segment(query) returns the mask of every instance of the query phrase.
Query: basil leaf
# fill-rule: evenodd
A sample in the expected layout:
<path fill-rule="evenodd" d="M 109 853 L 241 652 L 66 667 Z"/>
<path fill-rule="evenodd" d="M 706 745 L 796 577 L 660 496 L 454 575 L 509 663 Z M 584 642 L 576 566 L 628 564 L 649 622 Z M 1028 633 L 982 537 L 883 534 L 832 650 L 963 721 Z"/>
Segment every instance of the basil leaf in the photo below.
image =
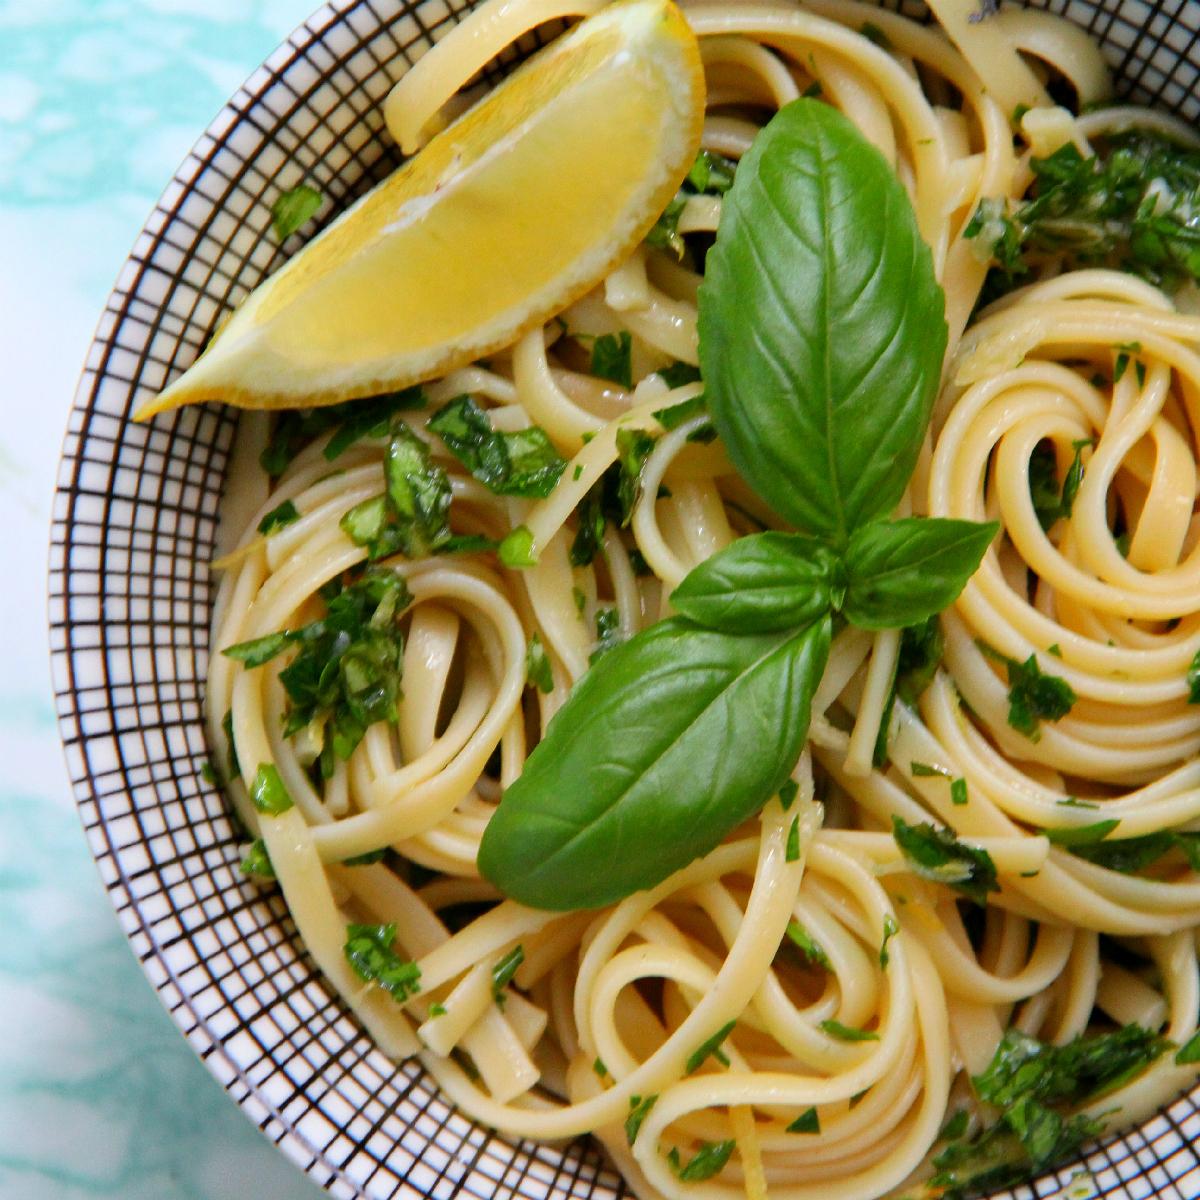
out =
<path fill-rule="evenodd" d="M 241 662 L 249 669 L 259 667 L 274 658 L 294 640 L 294 634 L 290 631 L 282 631 L 245 642 L 232 645 L 222 650 L 222 655 Z"/>
<path fill-rule="evenodd" d="M 786 1128 L 785 1132 L 792 1133 L 819 1134 L 821 1133 L 817 1110 L 814 1106 L 806 1110 L 790 1124 Z"/>
<path fill-rule="evenodd" d="M 939 382 L 947 337 L 943 295 L 907 195 L 887 162 L 840 112 L 818 101 L 799 99 L 785 106 L 756 138 L 723 202 L 718 237 L 706 260 L 706 279 L 699 292 L 699 353 L 708 406 L 730 459 L 753 488 L 796 528 L 844 547 L 853 531 L 893 509 L 911 478 Z"/>
<path fill-rule="evenodd" d="M 711 1178 L 724 1168 L 736 1146 L 736 1139 L 731 1139 L 720 1142 L 704 1142 L 689 1162 L 683 1165 L 677 1146 L 673 1147 L 667 1156 L 669 1165 L 680 1182 L 700 1182 Z"/>
<path fill-rule="evenodd" d="M 736 1024 L 736 1020 L 731 1020 L 708 1039 L 689 1057 L 685 1069 L 685 1076 L 693 1073 L 711 1056 L 715 1056 L 722 1065 L 727 1067 L 731 1064 L 728 1057 L 721 1049 L 722 1044 L 732 1032 Z"/>
<path fill-rule="evenodd" d="M 644 1096 L 636 1095 L 630 1097 L 630 1112 L 625 1121 L 625 1128 L 628 1144 L 632 1147 L 640 1130 L 641 1125 L 658 1098 L 657 1094 Z"/>
<path fill-rule="evenodd" d="M 692 570 L 669 598 L 680 613 L 707 627 L 733 633 L 767 632 L 805 625 L 834 608 L 840 607 L 843 587 L 839 560 L 824 542 L 808 536 L 767 532 L 740 538 Z"/>
<path fill-rule="evenodd" d="M 377 983 L 392 994 L 396 1002 L 402 1002 L 419 993 L 421 972 L 416 962 L 402 960 L 392 947 L 396 934 L 395 923 L 373 925 L 369 924 L 348 924 L 344 956 L 357 975 L 365 981 Z"/>
<path fill-rule="evenodd" d="M 832 1018 L 820 1022 L 820 1028 L 829 1035 L 839 1040 L 850 1042 L 879 1041 L 880 1037 L 879 1033 L 859 1028 L 846 1026 Z"/>
<path fill-rule="evenodd" d="M 341 422 L 324 449 L 323 456 L 331 462 L 362 437 L 384 437 L 389 433 L 391 418 L 396 412 L 422 408 L 427 400 L 420 384 L 397 392 L 386 393 L 358 401 L 351 401 L 318 410 L 313 414 L 327 414 L 331 425 Z"/>
<path fill-rule="evenodd" d="M 1078 697 L 1068 683 L 1060 677 L 1043 673 L 1034 653 L 1023 663 L 1005 656 L 980 639 L 976 639 L 976 644 L 985 656 L 1006 666 L 1009 704 L 1008 724 L 1035 743 L 1041 738 L 1040 722 L 1045 719 L 1056 723 L 1069 713 Z"/>
<path fill-rule="evenodd" d="M 1043 829 L 1042 832 L 1053 845 L 1071 847 L 1092 846 L 1103 841 L 1121 823 L 1116 818 L 1082 826 L 1073 826 Z"/>
<path fill-rule="evenodd" d="M 627 390 L 633 387 L 631 358 L 632 346 L 632 335 L 627 331 L 623 330 L 616 334 L 605 334 L 597 337 L 594 341 L 591 362 L 591 374 L 599 378 L 613 382 Z"/>
<path fill-rule="evenodd" d="M 915 625 L 950 606 L 958 597 L 999 530 L 998 523 L 981 524 L 951 519 L 913 517 L 891 522 L 874 522 L 853 532 L 846 556 L 846 590 L 843 611 L 848 620 L 863 629 L 876 630 Z"/>
<path fill-rule="evenodd" d="M 447 403 L 426 423 L 426 428 L 439 436 L 450 451 L 470 472 L 472 476 L 497 494 L 534 499 L 546 498 L 553 490 L 566 465 L 542 428 L 535 426 L 518 432 L 504 433 L 493 431 L 489 416 L 465 393 Z"/>
<path fill-rule="evenodd" d="M 477 861 L 482 875 L 519 903 L 554 911 L 601 907 L 656 884 L 708 851 L 780 789 L 794 768 L 808 730 L 812 698 L 827 659 L 832 623 L 825 617 L 801 633 L 739 636 L 701 630 L 684 618 L 670 618 L 609 652 L 581 679 L 501 801 L 484 834 Z"/>

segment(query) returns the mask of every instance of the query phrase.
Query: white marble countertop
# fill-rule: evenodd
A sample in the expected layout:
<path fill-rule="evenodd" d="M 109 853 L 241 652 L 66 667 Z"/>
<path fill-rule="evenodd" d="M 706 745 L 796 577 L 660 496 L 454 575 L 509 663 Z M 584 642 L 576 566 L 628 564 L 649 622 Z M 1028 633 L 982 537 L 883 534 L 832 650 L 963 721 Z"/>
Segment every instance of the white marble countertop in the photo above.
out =
<path fill-rule="evenodd" d="M 0 557 L 5 583 L 0 589 L 0 1200 L 246 1200 L 314 1200 L 323 1193 L 269 1145 L 221 1090 L 175 1029 L 125 943 L 94 868 L 77 818 L 57 736 L 48 662 L 45 595 L 49 513 L 62 436 L 75 383 L 105 297 L 154 200 L 196 137 L 248 73 L 308 12 L 317 0 L 0 0 Z"/>

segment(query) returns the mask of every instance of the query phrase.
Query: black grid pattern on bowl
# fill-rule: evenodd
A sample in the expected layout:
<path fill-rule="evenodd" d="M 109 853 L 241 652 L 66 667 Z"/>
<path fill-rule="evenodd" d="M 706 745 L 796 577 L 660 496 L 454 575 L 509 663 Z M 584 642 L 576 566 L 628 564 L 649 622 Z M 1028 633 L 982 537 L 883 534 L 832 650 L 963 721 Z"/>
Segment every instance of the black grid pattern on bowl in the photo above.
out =
<path fill-rule="evenodd" d="M 504 1140 L 452 1110 L 417 1064 L 397 1068 L 381 1055 L 331 992 L 306 954 L 278 894 L 259 892 L 238 870 L 237 838 L 218 793 L 200 777 L 207 755 L 201 712 L 212 594 L 208 570 L 236 414 L 215 406 L 168 413 L 147 426 L 130 423 L 128 414 L 194 359 L 220 317 L 301 244 L 295 235 L 281 248 L 270 232 L 270 205 L 282 190 L 310 181 L 327 198 L 317 221 L 329 220 L 401 161 L 383 126 L 378 104 L 406 65 L 470 7 L 461 0 L 342 0 L 319 9 L 240 89 L 187 158 L 145 225 L 101 318 L 70 415 L 54 508 L 50 572 L 50 624 L 60 727 L 86 833 L 126 934 L 173 1017 L 217 1078 L 271 1139 L 335 1196 L 382 1198 L 414 1193 L 446 1200 L 462 1192 L 482 1198 L 619 1197 L 624 1186 L 585 1141 L 563 1150 Z M 1194 120 L 1200 115 L 1200 2 L 1053 0 L 1049 4 L 1101 38 L 1124 92 Z M 1144 1127 L 1097 1150 L 1087 1162 L 1103 1196 L 1200 1196 L 1200 1108 L 1185 1097 Z M 1032 1189 L 1047 1196 L 1072 1176 L 1069 1166 Z"/>

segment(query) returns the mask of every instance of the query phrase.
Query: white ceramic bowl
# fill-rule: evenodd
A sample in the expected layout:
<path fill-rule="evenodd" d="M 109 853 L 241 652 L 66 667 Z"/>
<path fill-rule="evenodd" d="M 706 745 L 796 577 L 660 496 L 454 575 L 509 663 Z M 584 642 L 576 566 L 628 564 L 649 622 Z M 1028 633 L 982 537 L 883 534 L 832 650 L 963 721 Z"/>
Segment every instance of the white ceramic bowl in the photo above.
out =
<path fill-rule="evenodd" d="M 417 1064 L 391 1065 L 343 1008 L 308 958 L 278 894 L 259 892 L 238 869 L 237 839 L 218 792 L 200 777 L 207 753 L 201 711 L 212 597 L 209 562 L 237 411 L 213 405 L 170 412 L 148 426 L 132 424 L 128 414 L 192 361 L 222 315 L 303 242 L 296 234 L 281 248 L 270 231 L 270 206 L 281 191 L 308 181 L 327 197 L 309 235 L 402 161 L 381 120 L 380 102 L 411 59 L 470 8 L 460 0 L 340 0 L 319 10 L 252 75 L 205 132 L 150 215 L 101 317 L 71 413 L 60 471 L 51 550 L 50 619 L 62 736 L 84 826 L 119 918 L 151 981 L 197 1053 L 266 1135 L 334 1196 L 382 1198 L 414 1193 L 446 1200 L 462 1192 L 483 1198 L 616 1197 L 624 1187 L 586 1140 L 563 1150 L 505 1140 L 452 1110 Z M 1195 120 L 1200 109 L 1200 4 L 1195 0 L 1051 0 L 1101 41 L 1123 92 Z M 1110 1141 L 1088 1162 L 1103 1195 L 1191 1197 L 1200 1194 L 1200 1108 L 1184 1098 L 1141 1130 Z M 1037 1194 L 1054 1193 L 1073 1173 L 1071 1166 L 1038 1182 Z"/>

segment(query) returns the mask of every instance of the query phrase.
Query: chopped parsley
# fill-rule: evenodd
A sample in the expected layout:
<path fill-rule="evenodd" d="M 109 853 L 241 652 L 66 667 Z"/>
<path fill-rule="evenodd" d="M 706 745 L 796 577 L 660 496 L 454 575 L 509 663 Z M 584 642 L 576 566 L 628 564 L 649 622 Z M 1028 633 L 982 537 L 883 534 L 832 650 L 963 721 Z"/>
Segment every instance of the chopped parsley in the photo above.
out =
<path fill-rule="evenodd" d="M 641 476 L 646 462 L 654 448 L 656 438 L 643 430 L 619 429 L 616 434 L 617 459 L 588 491 L 576 507 L 576 531 L 569 553 L 569 560 L 573 567 L 589 566 L 601 549 L 606 523 L 627 528 L 641 493 Z"/>
<path fill-rule="evenodd" d="M 527 672 L 527 682 L 547 694 L 553 691 L 554 683 L 551 663 L 538 635 L 534 633 L 528 645 L 526 660 Z"/>
<path fill-rule="evenodd" d="M 1072 847 L 1090 845 L 1103 841 L 1121 823 L 1116 818 L 1081 826 L 1072 826 L 1057 828 L 1049 828 L 1042 831 L 1052 844 L 1065 847 Z"/>
<path fill-rule="evenodd" d="M 365 981 L 376 983 L 393 995 L 397 1002 L 405 1001 L 420 992 L 421 971 L 415 962 L 402 960 L 392 948 L 396 933 L 395 923 L 382 924 L 350 924 L 347 928 L 347 940 L 344 946 L 345 958 L 359 977 Z"/>
<path fill-rule="evenodd" d="M 888 941 L 900 932 L 898 924 L 892 914 L 885 915 L 883 926 L 883 938 L 879 954 L 880 967 L 886 969 L 889 962 L 889 956 L 887 948 Z"/>
<path fill-rule="evenodd" d="M 689 1075 L 695 1072 L 710 1056 L 714 1057 L 723 1065 L 727 1067 L 731 1064 L 728 1056 L 719 1048 L 733 1030 L 736 1024 L 736 1020 L 731 1020 L 697 1048 L 686 1062 L 685 1074 Z"/>
<path fill-rule="evenodd" d="M 268 537 L 300 519 L 300 514 L 291 500 L 286 500 L 265 515 L 257 527 L 258 533 Z"/>
<path fill-rule="evenodd" d="M 400 552 L 410 559 L 427 557 L 450 542 L 453 536 L 447 520 L 452 494 L 446 470 L 431 461 L 429 446 L 401 422 L 393 433 L 384 458 L 385 492 L 358 504 L 343 516 L 340 523 L 342 529 L 356 545 L 367 547 L 371 561 Z"/>
<path fill-rule="evenodd" d="M 275 878 L 275 872 L 265 842 L 261 838 L 255 840 L 249 847 L 240 868 L 243 873 L 260 878 Z"/>
<path fill-rule="evenodd" d="M 817 1111 L 815 1107 L 811 1107 L 799 1115 L 791 1124 L 787 1126 L 785 1132 L 805 1134 L 821 1134 L 820 1125 Z"/>
<path fill-rule="evenodd" d="M 1036 197 L 1011 204 L 1002 199 L 982 201 L 963 234 L 977 243 L 996 265 L 985 289 L 989 299 L 1010 289 L 1037 264 L 1064 261 L 1068 269 L 1078 266 L 1103 266 L 1134 273 L 1171 292 L 1187 281 L 1200 279 L 1200 233 L 1193 215 L 1200 203 L 1200 154 L 1184 149 L 1162 133 L 1144 128 L 1105 136 L 1099 155 L 1085 159 L 1073 143 L 1068 143 L 1046 158 L 1032 158 L 1029 163 L 1036 177 Z"/>
<path fill-rule="evenodd" d="M 678 1148 L 673 1147 L 667 1156 L 669 1165 L 680 1182 L 702 1182 L 714 1176 L 726 1165 L 736 1145 L 735 1139 L 718 1142 L 704 1142 L 687 1164 L 682 1164 Z"/>
<path fill-rule="evenodd" d="M 276 767 L 272 764 L 260 764 L 249 790 L 252 803 L 260 814 L 271 816 L 279 816 L 293 807 L 294 803 L 283 782 Z"/>
<path fill-rule="evenodd" d="M 678 223 L 690 195 L 698 194 L 723 195 L 732 186 L 737 168 L 735 161 L 709 151 L 701 150 L 679 190 L 646 236 L 645 241 L 653 247 L 673 253 L 677 259 L 683 259 L 687 248 L 678 230 Z"/>
<path fill-rule="evenodd" d="M 786 934 L 808 962 L 832 972 L 832 966 L 825 952 L 809 933 L 802 924 L 795 920 L 790 920 L 786 928 Z"/>
<path fill-rule="evenodd" d="M 799 792 L 799 784 L 791 779 L 787 779 L 780 787 L 778 794 L 781 806 L 784 812 L 789 811 Z"/>
<path fill-rule="evenodd" d="M 499 1007 L 503 1009 L 505 1000 L 504 989 L 508 986 L 524 959 L 523 945 L 519 944 L 498 960 L 492 969 L 491 989 L 493 998 Z"/>
<path fill-rule="evenodd" d="M 787 837 L 785 856 L 786 862 L 797 862 L 800 858 L 799 817 L 797 816 L 791 824 Z"/>
<path fill-rule="evenodd" d="M 260 456 L 260 464 L 266 474 L 280 476 L 304 445 L 331 430 L 335 431 L 323 451 L 326 461 L 332 461 L 362 436 L 383 437 L 390 433 L 392 417 L 399 411 L 422 408 L 427 401 L 423 389 L 418 385 L 404 390 L 302 411 L 290 410 L 280 413 L 268 444 Z"/>
<path fill-rule="evenodd" d="M 1048 441 L 1040 442 L 1034 449 L 1029 461 L 1029 486 L 1035 512 L 1043 531 L 1049 531 L 1059 518 L 1070 518 L 1083 475 L 1082 450 L 1093 443 L 1089 438 L 1073 442 L 1074 455 L 1060 489 L 1057 474 L 1057 455 L 1052 443 Z"/>
<path fill-rule="evenodd" d="M 877 1032 L 846 1026 L 833 1019 L 828 1019 L 820 1022 L 820 1028 L 831 1036 L 839 1040 L 849 1042 L 880 1041 L 880 1036 Z"/>
<path fill-rule="evenodd" d="M 589 656 L 589 664 L 594 665 L 607 652 L 624 641 L 620 633 L 620 616 L 616 608 L 601 608 L 596 611 L 597 644 Z"/>
<path fill-rule="evenodd" d="M 1056 722 L 1069 713 L 1077 698 L 1069 684 L 1059 677 L 1042 673 L 1034 653 L 1023 663 L 1003 655 L 978 638 L 978 648 L 988 657 L 1006 666 L 1009 704 L 1008 724 L 1035 743 L 1040 739 L 1040 721 L 1045 720 Z"/>
<path fill-rule="evenodd" d="M 439 436 L 454 456 L 466 467 L 473 477 L 498 494 L 534 499 L 545 498 L 551 494 L 566 465 L 542 428 L 534 426 L 522 431 L 503 433 L 494 431 L 487 415 L 469 395 L 461 395 L 442 407 L 426 424 L 426 428 Z"/>
<path fill-rule="evenodd" d="M 966 806 L 969 802 L 967 783 L 964 777 L 958 777 L 951 782 L 951 801 L 954 806 Z"/>
<path fill-rule="evenodd" d="M 1105 1121 L 1069 1111 L 1124 1084 L 1147 1068 L 1172 1045 L 1167 1039 L 1132 1023 L 1112 1033 L 1094 1037 L 1082 1036 L 1059 1048 L 1009 1028 L 986 1072 L 972 1079 L 977 1096 L 998 1110 L 998 1122 L 971 1140 L 953 1140 L 933 1162 L 939 1173 L 929 1182 L 932 1188 L 942 1188 L 945 1200 L 961 1200 L 966 1194 L 999 1191 L 1024 1181 L 1079 1150 L 1083 1144 L 1103 1131 Z"/>
<path fill-rule="evenodd" d="M 910 870 L 921 878 L 947 885 L 981 905 L 985 904 L 988 893 L 1000 891 L 994 862 L 986 851 L 965 845 L 958 840 L 953 830 L 926 822 L 911 826 L 897 815 L 892 815 L 893 836 Z"/>
<path fill-rule="evenodd" d="M 625 1121 L 625 1129 L 628 1145 L 633 1146 L 642 1123 L 654 1105 L 658 1098 L 657 1094 L 645 1096 L 635 1095 L 630 1097 L 630 1112 Z"/>
<path fill-rule="evenodd" d="M 1172 851 L 1180 850 L 1192 870 L 1200 873 L 1200 834 L 1163 830 L 1142 836 L 1124 839 L 1100 840 L 1069 844 L 1070 852 L 1102 868 L 1125 874 L 1132 874 L 1147 868 Z M 1102 821 L 1099 825 L 1116 824 Z"/>
<path fill-rule="evenodd" d="M 627 390 L 633 387 L 631 355 L 632 351 L 632 336 L 629 331 L 623 330 L 616 334 L 606 334 L 596 337 L 593 346 L 590 369 L 593 376 L 615 383 Z"/>
<path fill-rule="evenodd" d="M 332 776 L 336 757 L 347 761 L 370 725 L 382 720 L 394 721 L 400 693 L 402 638 L 397 619 L 412 600 L 403 578 L 394 572 L 370 567 L 361 579 L 327 600 L 327 615 L 297 630 L 279 633 L 227 648 L 223 653 L 252 667 L 261 665 L 290 645 L 299 645 L 299 655 L 278 674 L 290 702 L 283 736 L 290 737 L 309 726 L 321 727 L 320 772 L 326 780 Z"/>

